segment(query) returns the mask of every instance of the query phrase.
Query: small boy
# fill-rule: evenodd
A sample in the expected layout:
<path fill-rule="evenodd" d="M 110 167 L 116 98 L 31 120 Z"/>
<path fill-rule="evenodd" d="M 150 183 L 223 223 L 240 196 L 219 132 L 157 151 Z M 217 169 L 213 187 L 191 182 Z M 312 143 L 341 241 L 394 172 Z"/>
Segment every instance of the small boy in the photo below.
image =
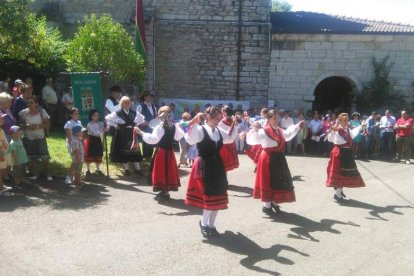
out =
<path fill-rule="evenodd" d="M 84 145 L 82 140 L 83 138 L 83 132 L 85 129 L 78 125 L 72 127 L 72 132 L 71 151 L 72 163 L 74 175 L 74 183 L 76 187 L 81 188 L 83 185 L 81 181 L 82 165 L 83 167 L 84 157 Z"/>
<path fill-rule="evenodd" d="M 27 154 L 22 141 L 23 133 L 22 129 L 18 126 L 12 126 L 10 129 L 11 138 L 10 145 L 10 150 L 12 158 L 13 172 L 13 177 L 15 185 L 18 187 L 24 178 L 26 164 L 28 163 L 28 159 Z"/>

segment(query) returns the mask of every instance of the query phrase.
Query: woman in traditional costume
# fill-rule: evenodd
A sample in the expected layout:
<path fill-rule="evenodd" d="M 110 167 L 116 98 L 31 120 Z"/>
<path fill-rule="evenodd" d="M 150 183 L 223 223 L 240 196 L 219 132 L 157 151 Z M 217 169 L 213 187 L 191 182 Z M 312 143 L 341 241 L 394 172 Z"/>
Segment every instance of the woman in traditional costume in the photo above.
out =
<path fill-rule="evenodd" d="M 124 170 L 125 175 L 130 175 L 129 166 L 129 162 L 132 162 L 136 173 L 142 175 L 139 162 L 142 161 L 142 156 L 138 147 L 132 147 L 134 142 L 133 135 L 134 126 L 144 123 L 144 116 L 131 109 L 132 102 L 130 98 L 126 96 L 123 96 L 120 101 L 120 110 L 113 112 L 105 117 L 108 125 L 115 127 L 115 133 L 112 142 L 110 156 L 112 162 L 123 163 L 125 171 Z"/>
<path fill-rule="evenodd" d="M 357 168 L 352 152 L 352 139 L 359 134 L 364 124 L 358 126 L 351 130 L 349 127 L 349 118 L 347 113 L 343 113 L 338 116 L 338 124 L 332 127 L 332 129 L 328 135 L 327 139 L 335 145 L 330 154 L 330 158 L 327 169 L 327 174 L 326 187 L 333 187 L 335 190 L 334 199 L 338 202 L 342 202 L 346 197 L 343 191 L 343 187 L 352 188 L 365 187 L 364 182 Z"/>
<path fill-rule="evenodd" d="M 223 161 L 220 156 L 219 152 L 223 145 L 223 140 L 228 139 L 234 139 L 238 131 L 234 131 L 230 134 L 222 132 L 217 128 L 222 118 L 222 112 L 219 107 L 211 106 L 206 110 L 206 114 L 198 113 L 191 122 L 191 127 L 185 138 L 190 145 L 197 144 L 198 154 L 191 171 L 188 184 L 185 203 L 203 209 L 203 216 L 199 223 L 202 235 L 206 238 L 212 238 L 220 236 L 215 227 L 215 221 L 219 210 L 227 209 L 228 205 L 228 198 L 227 193 L 228 183 Z M 206 123 L 203 125 L 199 125 L 202 117 L 206 117 Z"/>
<path fill-rule="evenodd" d="M 267 124 L 263 128 L 257 121 L 252 129 L 247 135 L 247 143 L 251 145 L 261 145 L 262 150 L 258 159 L 253 197 L 262 200 L 263 204 L 262 210 L 265 214 L 270 215 L 281 212 L 278 204 L 291 202 L 295 202 L 295 194 L 291 174 L 284 154 L 286 142 L 294 138 L 299 130 L 303 125 L 303 121 L 291 126 L 284 130 L 278 126 L 280 117 L 278 112 L 274 110 L 270 110 L 267 114 L 268 119 Z"/>
<path fill-rule="evenodd" d="M 237 117 L 232 118 L 233 114 L 233 110 L 230 106 L 226 106 L 222 108 L 223 118 L 218 125 L 218 129 L 223 133 L 227 133 L 228 139 L 223 139 L 223 146 L 220 151 L 220 155 L 223 161 L 226 172 L 235 169 L 239 167 L 239 162 L 237 150 L 235 140 L 237 136 L 234 136 L 234 139 L 231 139 L 232 132 L 238 133 Z"/>
<path fill-rule="evenodd" d="M 144 141 L 149 144 L 153 145 L 157 145 L 157 147 L 151 163 L 150 171 L 151 175 L 153 190 L 155 192 L 160 192 L 156 197 L 157 200 L 166 200 L 170 199 L 169 191 L 177 191 L 180 183 L 177 164 L 175 156 L 173 144 L 174 140 L 178 141 L 184 137 L 184 131 L 178 126 L 173 124 L 172 119 L 171 108 L 168 106 L 162 106 L 158 112 L 158 117 L 160 120 L 160 124 L 156 125 L 151 133 L 145 133 L 136 127 L 135 130 L 137 134 L 142 135 Z"/>

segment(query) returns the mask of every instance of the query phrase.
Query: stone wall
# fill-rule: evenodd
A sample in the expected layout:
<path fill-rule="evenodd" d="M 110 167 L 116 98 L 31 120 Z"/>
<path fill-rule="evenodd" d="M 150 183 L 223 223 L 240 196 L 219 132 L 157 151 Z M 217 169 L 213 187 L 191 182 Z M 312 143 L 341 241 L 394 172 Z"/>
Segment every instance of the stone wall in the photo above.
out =
<path fill-rule="evenodd" d="M 407 35 L 343 35 L 279 34 L 272 37 L 272 48 L 269 72 L 269 99 L 273 99 L 281 107 L 289 109 L 303 108 L 308 109 L 312 107 L 313 95 L 316 86 L 324 79 L 331 76 L 339 76 L 349 80 L 355 87 L 357 93 L 361 90 L 362 86 L 373 78 L 372 56 L 379 60 L 389 55 L 390 61 L 395 63 L 390 76 L 399 83 L 395 88 L 409 96 L 408 100 L 413 102 L 414 62 L 414 37 Z"/>
<path fill-rule="evenodd" d="M 150 20 L 146 19 L 147 59 L 147 73 L 145 86 L 160 97 L 217 99 L 230 100 L 235 100 L 237 86 L 239 93 L 239 100 L 251 101 L 253 106 L 260 106 L 266 104 L 268 85 L 268 69 L 270 57 L 270 27 L 269 18 L 271 6 L 271 0 L 242 0 L 242 35 L 240 48 L 241 54 L 239 75 L 240 79 L 239 86 L 237 81 L 238 69 L 238 36 L 239 0 L 144 0 L 144 9 L 151 12 Z M 132 32 L 134 25 L 135 0 L 96 0 L 92 1 L 76 0 L 36 0 L 32 7 L 37 13 L 53 4 L 58 7 L 62 24 L 74 24 L 90 13 L 102 14 L 107 13 L 111 14 L 115 20 L 126 26 Z"/>

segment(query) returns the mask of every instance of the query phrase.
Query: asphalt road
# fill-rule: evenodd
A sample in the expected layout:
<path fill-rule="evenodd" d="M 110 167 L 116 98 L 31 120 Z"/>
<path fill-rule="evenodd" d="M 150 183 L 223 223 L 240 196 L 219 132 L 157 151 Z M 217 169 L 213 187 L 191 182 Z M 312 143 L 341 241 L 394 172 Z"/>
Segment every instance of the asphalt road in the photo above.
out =
<path fill-rule="evenodd" d="M 324 186 L 327 158 L 289 156 L 288 161 L 294 181 L 298 202 L 281 205 L 285 214 L 271 218 L 266 217 L 261 211 L 261 203 L 251 197 L 254 175 L 252 162 L 245 156 L 240 156 L 241 162 L 240 168 L 229 173 L 229 209 L 219 212 L 216 223 L 218 231 L 222 233 L 221 239 L 203 240 L 198 226 L 201 210 L 184 205 L 184 199 L 189 169 L 182 169 L 182 186 L 179 192 L 173 193 L 171 201 L 161 204 L 156 202 L 151 187 L 146 184 L 145 178 L 133 176 L 117 181 L 97 177 L 80 192 L 61 183 L 39 183 L 26 189 L 24 193 L 9 197 L 0 197 L 0 275 L 256 275 L 261 274 L 280 275 L 414 275 L 414 165 L 387 163 L 376 161 L 366 162 L 358 161 L 358 167 L 367 185 L 365 188 L 344 190 L 350 200 L 339 206 L 333 199 L 333 190 Z"/>

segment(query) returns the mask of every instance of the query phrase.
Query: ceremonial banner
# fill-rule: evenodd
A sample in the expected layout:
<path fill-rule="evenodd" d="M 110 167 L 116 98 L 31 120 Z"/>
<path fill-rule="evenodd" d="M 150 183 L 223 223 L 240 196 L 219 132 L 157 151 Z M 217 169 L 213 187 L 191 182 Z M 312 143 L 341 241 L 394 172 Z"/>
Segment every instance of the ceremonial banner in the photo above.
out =
<path fill-rule="evenodd" d="M 145 33 L 144 12 L 142 0 L 137 0 L 136 3 L 136 36 L 135 41 L 136 51 L 141 55 L 144 60 L 146 60 L 146 44 Z"/>
<path fill-rule="evenodd" d="M 96 72 L 88 73 L 79 73 L 75 72 L 70 74 L 73 92 L 73 100 L 75 107 L 79 109 L 80 120 L 85 127 L 89 120 L 88 118 L 90 110 L 97 109 L 100 115 L 100 119 L 103 119 L 104 114 L 103 101 L 102 91 L 101 84 L 101 78 L 100 73 Z"/>

